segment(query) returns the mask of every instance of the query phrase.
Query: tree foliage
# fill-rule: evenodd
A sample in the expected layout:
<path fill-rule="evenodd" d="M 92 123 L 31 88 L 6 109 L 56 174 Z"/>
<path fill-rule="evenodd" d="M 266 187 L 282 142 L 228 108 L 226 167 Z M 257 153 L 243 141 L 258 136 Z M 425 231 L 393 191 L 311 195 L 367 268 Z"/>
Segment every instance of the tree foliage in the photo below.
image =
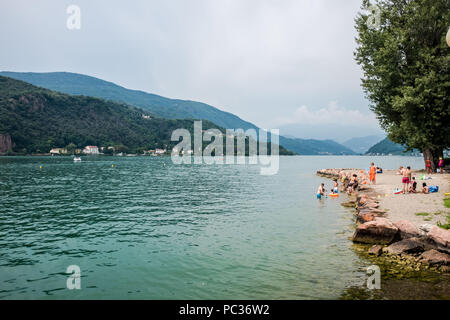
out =
<path fill-rule="evenodd" d="M 369 28 L 368 20 L 370 12 L 360 14 L 356 19 L 357 39 L 356 60 L 362 67 L 364 74 L 362 85 L 367 97 L 371 102 L 371 108 L 388 134 L 389 139 L 406 146 L 408 150 L 415 148 L 423 152 L 425 158 L 436 162 L 438 156 L 442 156 L 443 150 L 450 147 L 450 113 L 447 95 L 450 91 L 450 76 L 449 72 L 450 50 L 445 40 L 450 20 L 450 0 L 377 0 L 375 4 L 380 8 L 380 24 L 378 28 Z M 367 8 L 371 5 L 368 0 L 364 0 L 362 8 Z"/>

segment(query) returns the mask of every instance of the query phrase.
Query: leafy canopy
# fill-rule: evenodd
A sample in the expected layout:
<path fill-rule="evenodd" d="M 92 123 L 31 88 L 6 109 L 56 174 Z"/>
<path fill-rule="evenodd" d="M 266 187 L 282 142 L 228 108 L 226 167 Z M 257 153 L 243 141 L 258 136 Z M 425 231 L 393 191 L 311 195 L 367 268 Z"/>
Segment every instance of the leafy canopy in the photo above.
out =
<path fill-rule="evenodd" d="M 450 76 L 449 72 L 450 50 L 445 39 L 450 24 L 450 0 L 379 0 L 373 3 L 380 8 L 380 24 L 378 28 L 369 28 L 367 21 L 371 13 L 361 13 L 356 19 L 357 39 L 356 60 L 361 66 L 364 73 L 362 85 L 367 97 L 371 102 L 371 107 L 391 140 L 404 145 L 410 150 L 416 148 L 423 152 L 430 151 L 434 157 L 441 156 L 443 150 L 450 147 L 450 113 L 447 95 L 450 91 Z M 370 6 L 369 0 L 363 0 L 363 9 Z"/>

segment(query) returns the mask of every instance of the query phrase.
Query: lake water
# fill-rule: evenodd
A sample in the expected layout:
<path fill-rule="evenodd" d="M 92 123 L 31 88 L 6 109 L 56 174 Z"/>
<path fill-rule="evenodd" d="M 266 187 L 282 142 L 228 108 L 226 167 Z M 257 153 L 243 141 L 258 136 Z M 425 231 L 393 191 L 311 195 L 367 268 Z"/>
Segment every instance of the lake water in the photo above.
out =
<path fill-rule="evenodd" d="M 329 190 L 332 182 L 314 175 L 317 169 L 336 167 L 367 168 L 372 160 L 385 169 L 394 169 L 401 165 L 423 168 L 421 157 L 317 157 L 281 157 L 279 174 L 271 176 L 261 176 L 257 165 L 174 165 L 169 157 L 84 157 L 82 162 L 74 163 L 70 157 L 0 157 L 0 299 L 91 299 L 95 298 L 148 299 L 337 299 L 346 288 L 364 283 L 369 262 L 358 257 L 348 239 L 354 230 L 353 212 L 339 205 L 345 198 L 316 200 L 315 193 L 320 182 L 325 182 Z M 81 270 L 81 290 L 67 290 L 68 265 L 78 265 Z"/>

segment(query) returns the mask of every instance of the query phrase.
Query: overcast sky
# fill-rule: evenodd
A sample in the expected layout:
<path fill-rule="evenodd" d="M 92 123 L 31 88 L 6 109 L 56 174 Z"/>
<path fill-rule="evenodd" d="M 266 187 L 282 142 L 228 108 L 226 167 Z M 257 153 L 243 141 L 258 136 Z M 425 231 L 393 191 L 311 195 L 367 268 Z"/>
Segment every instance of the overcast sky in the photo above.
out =
<path fill-rule="evenodd" d="M 369 110 L 360 85 L 361 71 L 353 58 L 355 43 L 354 19 L 360 8 L 361 0 L 173 0 L 119 1 L 42 0 L 38 1 L 0 0 L 0 39 L 2 46 L 0 53 L 0 71 L 32 71 L 37 72 L 66 71 L 91 75 L 133 89 L 138 89 L 169 97 L 201 101 L 237 115 L 264 128 L 276 128 L 298 124 L 325 126 L 347 122 L 353 126 L 366 128 L 368 133 L 379 132 L 377 121 Z M 67 6 L 77 4 L 81 10 L 81 30 L 69 30 L 66 26 Z"/>

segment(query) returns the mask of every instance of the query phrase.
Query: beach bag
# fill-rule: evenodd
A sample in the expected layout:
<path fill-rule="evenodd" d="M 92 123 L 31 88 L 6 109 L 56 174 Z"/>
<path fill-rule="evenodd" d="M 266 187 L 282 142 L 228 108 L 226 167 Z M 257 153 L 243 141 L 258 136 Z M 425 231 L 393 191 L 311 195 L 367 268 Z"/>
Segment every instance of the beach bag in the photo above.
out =
<path fill-rule="evenodd" d="M 429 192 L 432 193 L 438 192 L 439 190 L 439 186 L 430 186 L 429 188 Z"/>

